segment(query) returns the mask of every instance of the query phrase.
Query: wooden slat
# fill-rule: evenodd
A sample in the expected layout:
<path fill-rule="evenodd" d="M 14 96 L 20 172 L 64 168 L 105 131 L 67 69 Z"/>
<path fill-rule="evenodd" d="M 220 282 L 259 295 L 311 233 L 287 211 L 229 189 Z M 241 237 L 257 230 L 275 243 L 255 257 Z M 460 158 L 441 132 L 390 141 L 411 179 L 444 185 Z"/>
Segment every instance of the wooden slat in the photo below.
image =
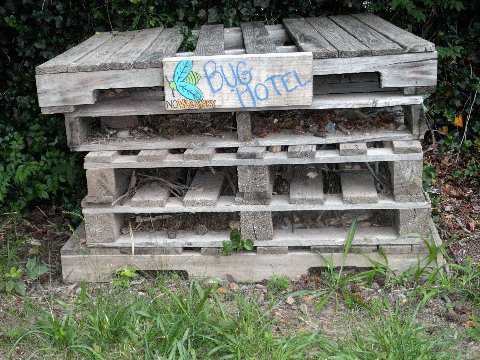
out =
<path fill-rule="evenodd" d="M 360 21 L 374 29 L 392 41 L 397 43 L 403 47 L 408 52 L 431 52 L 435 51 L 435 45 L 432 43 L 409 32 L 402 29 L 375 15 L 366 13 L 367 14 L 356 14 L 352 15 Z"/>
<path fill-rule="evenodd" d="M 166 149 L 162 149 L 158 150 L 141 150 L 136 158 L 141 162 L 148 161 L 161 161 L 165 159 L 169 153 L 170 152 Z"/>
<path fill-rule="evenodd" d="M 304 19 L 284 19 L 283 23 L 286 30 L 299 49 L 305 52 L 312 52 L 314 58 L 321 58 L 338 57 L 338 51 L 322 36 L 313 28 L 311 24 Z"/>
<path fill-rule="evenodd" d="M 186 206 L 181 199 L 174 197 L 170 197 L 165 207 L 138 207 L 132 206 L 128 198 L 123 205 L 117 205 L 113 207 L 100 204 L 84 204 L 83 209 L 83 214 L 116 213 L 174 213 L 197 212 L 227 212 L 250 211 L 270 211 L 273 209 L 276 211 L 297 211 L 320 210 L 326 211 L 335 210 L 382 210 L 389 209 L 393 210 L 400 209 L 430 209 L 430 203 L 426 201 L 424 202 L 395 202 L 392 196 L 383 194 L 378 194 L 378 202 L 374 203 L 347 203 L 343 201 L 342 194 L 326 194 L 324 204 L 290 204 L 288 195 L 274 195 L 269 205 L 264 205 L 236 204 L 234 196 L 221 196 L 216 199 L 212 197 L 206 198 L 206 203 L 211 205 Z M 200 194 L 192 195 L 194 199 L 200 199 Z"/>
<path fill-rule="evenodd" d="M 274 238 L 271 240 L 265 240 L 255 245 L 260 245 L 263 247 L 274 248 L 279 246 L 300 247 L 298 246 L 307 247 L 324 245 L 327 246 L 342 246 L 347 236 L 348 229 L 331 227 L 325 227 L 320 230 L 316 229 L 295 229 L 294 233 L 289 229 L 275 229 Z M 134 233 L 136 246 L 143 247 L 202 247 L 209 248 L 222 247 L 222 242 L 228 237 L 228 231 L 210 231 L 205 235 L 200 235 L 196 234 L 192 231 L 178 231 L 176 239 L 169 239 L 160 233 L 154 233 L 143 231 Z M 398 238 L 398 234 L 393 227 L 358 227 L 355 232 L 353 244 L 358 245 L 373 246 L 390 244 L 403 245 L 416 245 L 424 243 L 420 237 L 406 237 Z M 113 243 L 105 243 L 91 244 L 97 248 L 121 248 L 131 246 L 131 238 L 130 234 L 123 234 Z"/>
<path fill-rule="evenodd" d="M 262 22 L 250 22 L 248 23 L 242 23 L 241 26 L 246 53 L 249 54 L 274 53 L 277 52 L 274 42 L 271 39 L 267 30 Z"/>
<path fill-rule="evenodd" d="M 314 18 L 307 18 L 307 20 L 338 52 L 339 57 L 355 57 L 369 55 L 373 54 L 371 50 L 327 17 L 318 17 Z"/>
<path fill-rule="evenodd" d="M 189 207 L 200 207 L 205 206 L 214 207 L 218 201 L 224 180 L 225 175 L 224 171 L 217 171 L 213 173 L 209 171 L 203 172 L 199 170 L 196 174 L 189 189 L 184 198 L 183 201 L 184 206 Z"/>
<path fill-rule="evenodd" d="M 95 71 L 108 70 L 105 65 L 105 61 L 133 38 L 140 31 L 130 31 L 116 34 L 99 47 L 76 62 L 71 64 L 68 69 L 69 72 L 90 72 Z"/>
<path fill-rule="evenodd" d="M 131 69 L 135 60 L 143 54 L 160 35 L 164 29 L 162 28 L 155 28 L 153 29 L 147 29 L 139 32 L 127 43 L 107 59 L 105 61 L 103 68 L 110 70 L 124 70 Z"/>
<path fill-rule="evenodd" d="M 370 27 L 361 22 L 357 19 L 349 15 L 340 15 L 336 16 L 330 16 L 330 19 L 336 23 L 353 36 L 365 45 L 372 51 L 372 55 L 379 55 L 396 54 L 404 52 L 403 48 L 396 43 L 391 41 Z"/>
<path fill-rule="evenodd" d="M 183 35 L 175 28 L 166 28 L 156 39 L 149 48 L 144 51 L 133 63 L 133 67 L 137 69 L 156 67 L 162 67 L 162 58 L 170 56 L 174 56 L 183 41 Z"/>
<path fill-rule="evenodd" d="M 36 75 L 67 72 L 70 65 L 96 49 L 109 40 L 114 34 L 105 32 L 96 34 L 83 42 L 41 65 L 36 68 Z"/>
<path fill-rule="evenodd" d="M 341 183 L 343 199 L 344 203 L 355 204 L 376 203 L 379 201 L 373 177 L 370 173 L 355 173 L 349 172 L 347 173 L 341 173 Z"/>
<path fill-rule="evenodd" d="M 276 153 L 266 152 L 264 147 L 248 146 L 250 147 L 242 147 L 235 153 L 217 153 L 209 160 L 185 160 L 182 154 L 169 154 L 164 158 L 157 159 L 144 157 L 140 158 L 134 155 L 123 155 L 109 163 L 103 163 L 92 159 L 84 164 L 84 169 L 121 168 L 147 168 L 170 167 L 174 168 L 183 167 L 205 167 L 253 165 L 302 164 L 306 163 L 319 164 L 338 163 L 361 162 L 372 162 L 385 161 L 389 162 L 398 161 L 415 161 L 422 160 L 422 154 L 418 152 L 410 153 L 394 153 L 391 148 L 368 148 L 366 155 L 356 155 L 352 156 L 344 155 L 340 155 L 338 150 L 317 150 L 312 158 L 295 158 L 289 157 L 286 151 Z M 147 152 L 150 150 L 142 150 Z"/>
<path fill-rule="evenodd" d="M 311 169 L 309 170 L 302 168 L 295 167 L 295 176 L 290 184 L 290 189 L 289 200 L 291 204 L 323 204 L 325 200 L 325 196 L 323 190 L 323 175 L 321 170 L 317 169 Z"/>
<path fill-rule="evenodd" d="M 218 24 L 216 25 L 202 25 L 199 36 L 194 54 L 195 56 L 208 55 L 221 55 L 225 53 L 224 48 L 224 29 L 223 25 Z"/>
<path fill-rule="evenodd" d="M 135 206 L 147 206 L 158 206 L 163 207 L 166 203 L 169 198 L 170 194 L 170 190 L 161 183 L 156 182 L 152 182 L 144 185 L 137 189 L 131 200 L 131 204 Z"/>

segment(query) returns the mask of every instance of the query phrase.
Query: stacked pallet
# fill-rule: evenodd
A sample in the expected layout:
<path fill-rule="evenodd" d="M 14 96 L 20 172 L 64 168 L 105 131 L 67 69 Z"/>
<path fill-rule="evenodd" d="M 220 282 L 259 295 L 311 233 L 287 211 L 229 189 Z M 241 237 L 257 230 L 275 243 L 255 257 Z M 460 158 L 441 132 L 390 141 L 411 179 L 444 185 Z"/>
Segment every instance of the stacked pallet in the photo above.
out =
<path fill-rule="evenodd" d="M 72 150 L 89 152 L 85 157 L 88 194 L 82 204 L 85 221 L 61 251 L 64 280 L 103 280 L 122 266 L 132 265 L 144 270 L 185 270 L 192 276 L 232 274 L 237 280 L 260 280 L 273 274 L 298 276 L 330 259 L 339 264 L 350 222 L 359 219 L 352 253 L 347 256 L 346 265 L 368 267 L 371 259 L 383 262 L 382 252 L 388 253 L 390 268 L 402 269 L 415 263 L 424 251 L 423 240 L 432 231 L 429 200 L 422 190 L 422 151 L 419 140 L 426 131 L 422 95 L 435 88 L 437 55 L 432 44 L 369 14 L 284 20 L 282 25 L 267 26 L 258 22 L 242 24 L 241 28 L 224 29 L 222 25 L 206 25 L 201 28 L 196 49 L 193 53 L 177 53 L 183 39 L 176 29 L 153 29 L 131 32 L 98 34 L 37 68 L 37 82 L 39 101 L 43 113 L 64 113 L 69 146 Z M 297 54 L 303 59 L 311 52 L 312 101 L 300 105 L 276 103 L 263 106 L 221 107 L 172 110 L 165 108 L 173 86 L 165 82 L 163 59 L 169 57 L 227 59 L 241 54 L 260 56 L 278 53 Z M 221 256 L 222 243 L 236 226 L 240 228 L 242 236 L 254 240 L 254 251 Z"/>

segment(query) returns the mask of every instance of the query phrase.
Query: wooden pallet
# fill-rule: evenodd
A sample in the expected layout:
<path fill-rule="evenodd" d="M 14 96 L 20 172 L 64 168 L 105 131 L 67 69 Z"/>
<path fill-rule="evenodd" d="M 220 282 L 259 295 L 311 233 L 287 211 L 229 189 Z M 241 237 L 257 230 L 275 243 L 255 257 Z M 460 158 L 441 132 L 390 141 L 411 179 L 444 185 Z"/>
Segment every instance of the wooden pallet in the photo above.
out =
<path fill-rule="evenodd" d="M 45 112 L 72 112 L 78 106 L 95 104 L 98 91 L 104 89 L 120 89 L 142 87 L 160 87 L 165 84 L 162 69 L 162 59 L 167 56 L 235 54 L 249 54 L 287 52 L 313 52 L 313 75 L 325 75 L 355 73 L 380 73 L 380 88 L 399 88 L 406 93 L 429 93 L 436 84 L 437 54 L 432 43 L 417 37 L 373 15 L 359 14 L 353 15 L 324 17 L 304 19 L 285 19 L 282 25 L 266 26 L 262 23 L 243 23 L 241 28 L 223 29 L 223 25 L 205 25 L 201 29 L 196 50 L 193 54 L 176 53 L 183 39 L 181 34 L 175 29 L 152 29 L 120 33 L 101 33 L 93 36 L 88 40 L 38 67 L 36 77 L 40 107 Z"/>
<path fill-rule="evenodd" d="M 219 248 L 208 251 L 197 249 L 183 249 L 177 253 L 157 251 L 145 250 L 139 247 L 129 246 L 130 251 L 113 248 L 101 250 L 87 247 L 82 244 L 86 241 L 82 224 L 75 232 L 61 250 L 63 280 L 67 282 L 90 281 L 110 281 L 112 274 L 125 266 L 132 266 L 140 270 L 164 271 L 168 270 L 179 271 L 186 271 L 190 277 L 200 277 L 213 276 L 224 279 L 228 275 L 232 276 L 238 281 L 260 281 L 268 278 L 273 275 L 284 276 L 293 279 L 307 273 L 312 269 L 326 266 L 327 261 L 332 261 L 335 266 L 345 265 L 360 268 L 367 268 L 373 266 L 369 259 L 381 263 L 386 263 L 383 257 L 377 250 L 379 245 L 374 245 L 354 248 L 344 260 L 342 252 L 342 243 L 338 242 L 334 245 L 322 245 L 306 249 L 287 247 L 286 252 L 284 247 L 274 247 L 266 251 L 257 247 L 256 252 L 237 253 L 227 256 L 219 255 Z M 389 269 L 396 271 L 402 271 L 423 263 L 428 256 L 423 245 L 384 245 L 384 251 L 387 255 Z M 431 220 L 429 226 L 436 244 L 440 245 L 440 239 Z M 437 259 L 442 264 L 442 258 Z"/>
<path fill-rule="evenodd" d="M 399 140 L 412 140 L 423 138 L 426 131 L 426 123 L 422 105 L 407 105 L 402 107 L 403 124 L 396 130 L 377 128 L 366 131 L 358 131 L 346 132 L 337 127 L 334 132 L 317 134 L 311 133 L 295 134 L 290 130 L 284 130 L 270 133 L 263 137 L 256 137 L 252 132 L 252 123 L 255 119 L 250 112 L 235 112 L 236 131 L 218 133 L 214 135 L 210 134 L 200 135 L 181 135 L 168 139 L 160 136 L 138 137 L 133 135 L 123 138 L 116 136 L 98 136 L 95 129 L 99 127 L 100 123 L 96 118 L 88 117 L 73 117 L 66 115 L 65 120 L 68 144 L 71 149 L 77 151 L 139 150 L 180 149 L 196 149 L 209 147 L 220 148 L 225 148 L 249 146 L 259 146 L 263 147 L 285 145 L 321 145 L 358 142 L 390 141 Z M 226 119 L 232 114 L 225 114 Z M 114 117 L 114 122 L 121 118 Z"/>

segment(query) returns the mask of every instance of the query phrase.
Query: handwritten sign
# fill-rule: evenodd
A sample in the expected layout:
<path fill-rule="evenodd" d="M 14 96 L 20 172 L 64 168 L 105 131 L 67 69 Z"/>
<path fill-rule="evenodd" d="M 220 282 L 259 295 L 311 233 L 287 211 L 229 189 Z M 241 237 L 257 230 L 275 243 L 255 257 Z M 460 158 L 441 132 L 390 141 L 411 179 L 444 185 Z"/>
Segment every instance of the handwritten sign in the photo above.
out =
<path fill-rule="evenodd" d="M 264 54 L 227 55 L 187 57 L 175 57 L 163 59 L 163 64 L 165 87 L 165 106 L 167 110 L 206 109 L 212 108 L 227 109 L 241 109 L 245 110 L 254 108 L 275 107 L 312 104 L 313 90 L 312 84 L 313 58 L 311 53 L 270 53 Z"/>

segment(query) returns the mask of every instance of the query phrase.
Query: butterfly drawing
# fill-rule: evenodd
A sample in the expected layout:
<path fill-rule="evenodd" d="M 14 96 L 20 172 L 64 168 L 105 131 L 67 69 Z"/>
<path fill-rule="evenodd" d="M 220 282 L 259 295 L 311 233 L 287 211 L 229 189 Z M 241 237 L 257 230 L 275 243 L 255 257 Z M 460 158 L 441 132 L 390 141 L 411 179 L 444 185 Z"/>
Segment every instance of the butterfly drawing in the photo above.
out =
<path fill-rule="evenodd" d="M 196 86 L 201 78 L 201 75 L 194 71 L 192 71 L 193 64 L 193 60 L 181 60 L 177 65 L 174 71 L 173 77 L 173 81 L 169 81 L 167 77 L 165 77 L 167 81 L 172 92 L 172 96 L 175 96 L 174 92 L 177 91 L 185 98 L 189 100 L 196 101 L 203 100 L 204 95 L 200 89 Z"/>

